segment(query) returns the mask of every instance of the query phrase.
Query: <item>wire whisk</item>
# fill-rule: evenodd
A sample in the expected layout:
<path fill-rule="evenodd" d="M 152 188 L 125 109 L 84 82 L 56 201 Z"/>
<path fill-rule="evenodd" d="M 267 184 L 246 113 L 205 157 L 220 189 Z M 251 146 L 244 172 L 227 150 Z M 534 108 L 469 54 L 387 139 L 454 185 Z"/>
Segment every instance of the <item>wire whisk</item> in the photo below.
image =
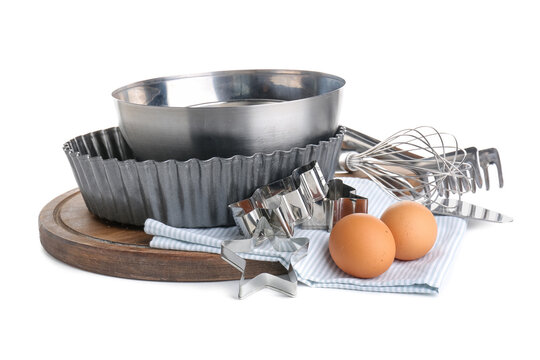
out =
<path fill-rule="evenodd" d="M 366 177 L 372 180 L 397 199 L 409 199 L 421 202 L 425 204 L 436 203 L 439 197 L 448 198 L 452 192 L 458 196 L 471 190 L 470 164 L 465 161 L 466 152 L 459 147 L 457 140 L 453 135 L 439 132 L 432 127 L 423 126 L 415 128 L 402 130 L 380 142 L 366 135 L 355 132 L 347 137 L 346 141 L 352 142 L 356 151 L 345 151 L 341 154 L 339 163 L 342 170 L 352 172 L 357 176 Z"/>

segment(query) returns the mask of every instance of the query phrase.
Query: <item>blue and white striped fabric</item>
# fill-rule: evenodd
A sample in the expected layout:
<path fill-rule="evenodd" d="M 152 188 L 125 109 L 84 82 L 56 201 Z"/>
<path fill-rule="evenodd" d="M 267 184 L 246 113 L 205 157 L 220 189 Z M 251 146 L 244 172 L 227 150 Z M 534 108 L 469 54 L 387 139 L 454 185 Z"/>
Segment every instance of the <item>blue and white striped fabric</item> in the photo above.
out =
<path fill-rule="evenodd" d="M 466 230 L 466 221 L 458 218 L 437 216 L 438 234 L 437 241 L 429 253 L 420 259 L 412 261 L 402 261 L 396 260 L 386 272 L 373 279 L 358 279 L 346 274 L 335 265 L 328 251 L 329 232 L 319 230 L 311 230 L 295 229 L 295 237 L 306 237 L 310 239 L 308 255 L 295 264 L 294 269 L 299 281 L 313 287 L 321 287 L 384 292 L 415 293 L 437 293 L 450 264 L 454 257 Z M 234 227 L 227 227 L 204 229 L 174 228 L 148 218 L 145 224 L 145 231 L 154 236 L 149 246 L 156 248 L 219 253 L 222 240 L 238 238 L 238 229 Z M 369 198 L 369 214 L 379 217 L 395 200 L 370 181 L 356 178 L 343 178 L 344 182 L 357 189 L 357 194 Z M 242 254 L 246 258 L 263 261 L 278 261 L 288 268 L 291 253 L 281 253 L 274 250 L 268 242 L 264 246 L 256 248 L 250 254 Z"/>

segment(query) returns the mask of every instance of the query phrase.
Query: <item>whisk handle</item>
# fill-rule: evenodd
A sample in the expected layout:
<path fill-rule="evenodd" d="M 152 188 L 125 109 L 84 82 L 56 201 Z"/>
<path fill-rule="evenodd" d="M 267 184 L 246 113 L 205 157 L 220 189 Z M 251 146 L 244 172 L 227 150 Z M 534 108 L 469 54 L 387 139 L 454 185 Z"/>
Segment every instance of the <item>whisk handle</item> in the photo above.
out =
<path fill-rule="evenodd" d="M 367 150 L 379 143 L 380 141 L 367 135 L 353 129 L 345 128 L 345 130 L 342 145 L 342 150 L 353 150 L 358 152 L 362 152 Z"/>
<path fill-rule="evenodd" d="M 368 135 L 362 133 L 353 129 L 345 128 L 345 130 L 342 145 L 341 147 L 342 151 L 355 151 L 359 153 L 365 152 L 380 143 L 380 141 Z M 397 160 L 408 160 L 416 158 L 414 154 L 410 154 L 406 152 L 387 151 L 385 155 L 383 150 L 381 153 L 376 157 L 380 159 Z"/>
<path fill-rule="evenodd" d="M 349 156 L 358 154 L 358 152 L 354 151 L 342 150 L 338 158 L 338 166 L 337 170 L 351 172 L 355 171 L 359 169 L 356 169 L 350 168 L 347 164 L 347 160 Z"/>

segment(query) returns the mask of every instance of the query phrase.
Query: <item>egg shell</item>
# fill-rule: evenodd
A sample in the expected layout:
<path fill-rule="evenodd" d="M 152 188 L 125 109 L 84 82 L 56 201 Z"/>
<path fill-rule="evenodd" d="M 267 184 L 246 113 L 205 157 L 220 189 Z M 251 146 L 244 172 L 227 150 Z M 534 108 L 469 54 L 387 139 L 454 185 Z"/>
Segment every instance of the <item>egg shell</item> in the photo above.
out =
<path fill-rule="evenodd" d="M 427 254 L 436 242 L 437 234 L 437 224 L 434 216 L 424 205 L 411 201 L 402 201 L 389 206 L 380 218 L 388 227 L 392 232 L 396 245 L 396 258 L 400 260 L 414 260 L 422 257 Z"/>
<path fill-rule="evenodd" d="M 395 243 L 391 231 L 382 221 L 375 217 L 367 214 L 353 214 L 345 217 L 336 223 L 331 232 L 329 242 L 329 250 L 332 258 L 338 267 L 349 275 L 360 278 L 373 278 L 385 272 L 391 265 L 395 256 Z"/>

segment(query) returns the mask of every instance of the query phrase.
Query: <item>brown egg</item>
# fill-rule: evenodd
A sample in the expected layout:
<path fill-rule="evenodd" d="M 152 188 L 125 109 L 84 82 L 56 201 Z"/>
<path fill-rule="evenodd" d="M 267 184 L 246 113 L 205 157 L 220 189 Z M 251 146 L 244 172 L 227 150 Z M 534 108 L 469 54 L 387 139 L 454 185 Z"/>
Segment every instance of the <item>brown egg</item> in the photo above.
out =
<path fill-rule="evenodd" d="M 388 227 L 392 232 L 396 245 L 396 258 L 402 260 L 414 260 L 423 257 L 433 246 L 437 237 L 437 224 L 434 216 L 426 207 L 418 203 L 411 201 L 402 201 L 389 206 L 380 218 Z"/>
<path fill-rule="evenodd" d="M 329 242 L 329 250 L 332 258 L 339 268 L 350 275 L 361 278 L 372 278 L 381 274 L 387 270 L 393 262 L 395 255 L 395 243 L 390 230 L 382 221 L 373 216 L 365 214 L 353 214 L 345 217 L 336 223 L 331 232 Z"/>

